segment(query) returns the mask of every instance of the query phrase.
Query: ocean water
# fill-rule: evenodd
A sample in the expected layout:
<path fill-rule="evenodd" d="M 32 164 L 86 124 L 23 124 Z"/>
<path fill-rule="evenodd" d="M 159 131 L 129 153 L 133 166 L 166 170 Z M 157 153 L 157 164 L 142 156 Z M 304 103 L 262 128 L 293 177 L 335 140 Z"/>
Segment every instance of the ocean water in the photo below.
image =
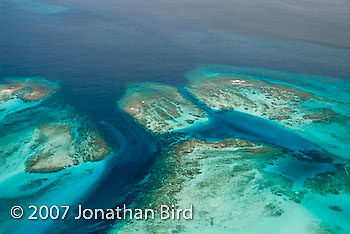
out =
<path fill-rule="evenodd" d="M 16 222 L 10 218 L 8 208 L 15 204 L 31 202 L 38 204 L 79 204 L 93 208 L 108 208 L 123 204 L 132 204 L 135 185 L 143 180 L 163 147 L 157 136 L 148 132 L 117 107 L 116 102 L 122 97 L 128 85 L 141 82 L 157 82 L 183 88 L 188 83 L 186 73 L 205 64 L 215 64 L 223 71 L 221 65 L 245 67 L 251 72 L 259 74 L 259 69 L 306 74 L 304 78 L 293 84 L 299 87 L 307 86 L 310 82 L 318 84 L 317 91 L 333 89 L 333 99 L 349 100 L 350 80 L 350 4 L 344 0 L 337 0 L 332 2 L 311 0 L 285 1 L 270 0 L 258 1 L 229 0 L 209 1 L 149 1 L 135 0 L 131 1 L 107 0 L 100 1 L 32 0 L 0 0 L 0 82 L 9 77 L 29 77 L 40 76 L 51 81 L 59 81 L 60 89 L 47 100 L 54 116 L 59 115 L 63 109 L 73 108 L 75 112 L 93 121 L 106 138 L 113 152 L 101 162 L 84 164 L 83 166 L 65 169 L 72 172 L 67 178 L 59 179 L 65 171 L 46 176 L 53 181 L 60 181 L 55 190 L 41 191 L 29 191 L 30 194 L 21 194 L 11 185 L 27 179 L 26 174 L 18 174 L 0 185 L 0 232 L 22 233 L 25 229 L 33 233 L 98 233 L 106 230 L 113 222 L 97 221 L 78 221 L 72 220 L 34 223 L 27 221 Z M 240 137 L 251 140 L 257 140 L 294 150 L 309 149 L 323 150 L 299 134 L 259 118 L 236 112 L 224 113 L 213 112 L 208 124 L 195 129 L 189 128 L 179 133 L 189 137 L 195 137 L 208 140 L 216 140 L 228 137 Z M 18 113 L 12 117 L 11 124 L 2 121 L 0 133 L 25 130 L 31 125 Z M 324 197 L 305 202 L 313 210 L 317 210 L 317 202 L 323 202 Z M 280 82 L 294 83 L 293 76 L 278 76 Z M 310 172 L 311 174 L 330 169 L 321 165 Z M 36 108 L 26 107 L 30 111 L 42 112 L 40 105 Z M 11 103 L 11 108 L 17 105 L 23 108 L 23 103 Z M 322 218 L 327 216 L 328 210 L 321 213 Z M 85 173 L 90 170 L 94 172 L 85 177 Z M 8 142 L 2 141 L 0 145 L 5 147 Z M 287 167 L 288 160 L 282 164 Z M 337 202 L 346 203 L 345 199 Z M 294 167 L 300 168 L 297 162 Z"/>

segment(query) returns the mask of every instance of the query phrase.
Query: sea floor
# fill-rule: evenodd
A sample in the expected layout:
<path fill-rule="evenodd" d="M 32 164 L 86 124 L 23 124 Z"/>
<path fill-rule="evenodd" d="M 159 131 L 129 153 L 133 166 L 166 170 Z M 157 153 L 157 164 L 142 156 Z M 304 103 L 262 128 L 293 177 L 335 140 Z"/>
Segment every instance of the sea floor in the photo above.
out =
<path fill-rule="evenodd" d="M 346 81 L 335 81 L 329 77 L 320 77 L 257 69 L 221 66 L 203 66 L 186 74 L 189 83 L 181 87 L 155 83 L 137 83 L 130 85 L 124 95 L 114 106 L 121 119 L 112 119 L 116 122 L 113 138 L 119 144 L 111 144 L 111 140 L 94 120 L 63 102 L 60 84 L 38 77 L 5 79 L 0 86 L 0 209 L 0 232 L 19 233 L 29 230 L 34 233 L 57 233 L 73 228 L 79 234 L 86 224 L 95 232 L 126 233 L 288 233 L 349 233 L 350 160 L 349 135 L 350 113 Z M 126 220 L 113 222 L 93 221 L 86 223 L 57 223 L 49 221 L 39 221 L 34 224 L 25 219 L 19 220 L 8 219 L 6 213 L 11 206 L 20 203 L 25 207 L 31 204 L 76 205 L 81 202 L 111 208 L 124 203 L 131 207 L 158 209 L 161 204 L 185 208 L 193 205 L 194 213 L 192 220 Z M 332 88 L 325 91 L 322 85 L 328 85 L 327 80 L 331 80 Z M 107 120 L 102 125 L 112 129 Z"/>
<path fill-rule="evenodd" d="M 96 127 L 90 120 L 76 113 L 74 109 L 58 100 L 55 93 L 59 90 L 59 84 L 55 82 L 50 82 L 40 77 L 31 77 L 25 78 L 18 77 L 7 79 L 0 87 L 0 139 L 1 143 L 0 148 L 0 218 L 0 233 L 23 233 L 24 231 L 41 232 L 50 226 L 51 222 L 38 222 L 36 226 L 31 224 L 28 219 L 15 220 L 8 217 L 11 206 L 20 203 L 28 215 L 29 211 L 28 206 L 33 204 L 44 205 L 62 205 L 71 204 L 81 197 L 98 179 L 104 170 L 105 162 L 100 160 L 112 152 L 100 137 Z"/>
<path fill-rule="evenodd" d="M 330 78 L 255 69 L 217 66 L 204 66 L 188 73 L 189 84 L 184 89 L 178 88 L 181 95 L 200 109 L 205 112 L 208 119 L 196 125 L 160 133 L 156 132 L 162 140 L 172 134 L 175 139 L 171 147 L 167 146 L 151 170 L 145 183 L 139 185 L 140 194 L 133 204 L 157 210 L 163 204 L 184 208 L 194 205 L 194 220 L 130 220 L 116 224 L 112 233 L 314 233 L 350 233 L 350 224 L 346 221 L 349 213 L 350 178 L 349 171 L 349 125 L 350 116 L 348 98 L 350 94 L 342 82 L 332 82 L 332 88 L 327 92 L 321 86 L 322 82 L 326 85 Z M 143 95 L 141 100 L 133 99 L 133 102 L 124 102 L 124 107 L 129 108 L 139 102 L 148 101 L 148 95 Z M 158 121 L 162 124 L 162 119 L 158 118 L 159 112 L 154 112 L 146 117 Z M 162 109 L 162 102 L 153 98 L 153 103 Z M 342 91 L 342 95 L 335 95 L 334 90 Z M 144 112 L 148 110 L 149 106 L 142 106 Z M 152 127 L 142 125 L 152 132 Z M 309 80 L 321 80 L 315 84 Z M 134 94 L 127 92 L 126 97 Z M 303 86 L 303 80 L 307 81 Z"/>

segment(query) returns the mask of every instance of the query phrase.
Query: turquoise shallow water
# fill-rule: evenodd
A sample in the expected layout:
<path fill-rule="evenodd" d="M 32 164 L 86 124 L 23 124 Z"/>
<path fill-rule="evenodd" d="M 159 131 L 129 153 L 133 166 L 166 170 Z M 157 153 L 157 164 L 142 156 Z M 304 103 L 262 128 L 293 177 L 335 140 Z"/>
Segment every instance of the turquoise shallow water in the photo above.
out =
<path fill-rule="evenodd" d="M 287 201 L 278 203 L 289 208 L 283 208 L 275 214 L 278 222 L 286 222 L 282 233 L 290 233 L 294 231 L 305 232 L 302 225 L 311 225 L 306 233 L 322 231 L 340 233 L 347 233 L 350 227 L 345 221 L 348 210 L 348 200 L 342 196 L 348 193 L 347 187 L 348 175 L 343 171 L 348 169 L 343 166 L 349 163 L 347 151 L 349 150 L 347 130 L 338 132 L 333 126 L 342 125 L 346 128 L 349 117 L 346 98 L 332 98 L 332 93 L 323 93 L 324 97 L 331 98 L 330 102 L 325 99 L 314 99 L 308 107 L 314 108 L 329 107 L 334 109 L 340 117 L 320 122 L 310 122 L 306 124 L 307 118 L 300 118 L 298 129 L 292 124 L 283 127 L 279 121 L 231 110 L 215 110 L 195 97 L 194 94 L 192 86 L 178 87 L 179 93 L 188 100 L 206 112 L 209 121 L 196 123 L 191 127 L 176 129 L 164 136 L 169 139 L 163 147 L 177 143 L 177 135 L 180 140 L 187 139 L 199 139 L 204 141 L 215 142 L 231 138 L 239 138 L 268 144 L 278 148 L 282 151 L 282 156 L 276 156 L 273 161 L 262 166 L 264 172 L 268 175 L 266 180 L 280 178 L 279 183 L 273 184 L 272 187 L 285 189 L 283 193 L 293 194 L 298 197 L 284 197 L 278 190 L 269 194 L 267 185 L 265 191 L 263 183 L 251 184 L 251 188 L 238 189 L 237 194 L 231 196 L 226 194 L 226 190 L 219 186 L 229 179 L 231 173 L 237 176 L 244 166 L 237 162 L 232 162 L 232 168 L 238 165 L 238 172 L 232 169 L 226 175 L 222 173 L 226 168 L 222 165 L 228 155 L 235 155 L 229 150 L 217 153 L 223 157 L 215 164 L 214 158 L 211 165 L 211 153 L 204 151 L 201 158 L 190 148 L 183 149 L 185 153 L 171 156 L 176 158 L 174 168 L 178 162 L 180 168 L 187 168 L 191 176 L 196 173 L 188 169 L 182 161 L 181 157 L 198 157 L 199 175 L 193 175 L 195 179 L 186 181 L 184 188 L 174 186 L 174 193 L 177 194 L 177 189 L 190 193 L 189 197 L 194 199 L 196 191 L 207 187 L 219 191 L 219 197 L 213 195 L 214 191 L 206 191 L 208 198 L 203 199 L 208 206 L 216 204 L 221 197 L 225 204 L 221 208 L 233 206 L 241 212 L 236 200 L 241 198 L 243 203 L 248 205 L 256 203 L 257 209 L 261 206 L 261 197 L 248 198 L 257 186 L 261 188 L 262 197 L 266 196 L 272 201 L 277 198 Z M 223 82 L 215 79 L 220 74 L 231 75 L 230 79 L 234 81 L 240 78 L 234 71 L 241 69 L 248 73 L 239 73 L 240 76 L 256 80 L 268 80 L 267 74 L 278 75 L 279 80 L 272 76 L 269 80 L 276 84 L 282 83 L 288 85 L 288 74 L 284 72 L 260 71 L 261 77 L 257 74 L 256 69 L 241 68 L 214 66 L 203 66 L 188 74 L 190 81 L 197 80 L 206 82 L 207 77 L 217 82 Z M 262 224 L 260 219 L 251 215 L 246 220 L 242 221 L 241 226 L 256 222 L 257 225 L 268 225 L 268 219 Z M 139 102 L 146 103 L 153 98 L 151 88 L 149 93 L 145 92 L 143 96 L 139 97 Z M 296 79 L 298 86 L 293 83 L 289 85 L 295 87 L 301 87 L 301 79 L 306 79 L 307 75 L 292 74 Z M 209 90 L 208 96 L 200 97 L 208 103 L 212 103 L 208 99 L 216 96 L 212 95 L 220 90 Z M 140 112 L 151 118 L 159 119 L 165 109 L 148 116 L 148 112 Z M 303 86 L 302 90 L 316 94 L 318 88 L 312 89 L 309 85 Z M 304 217 L 297 220 L 290 219 L 290 224 L 284 220 L 290 213 L 295 217 Z M 185 193 L 179 198 L 180 202 L 191 202 Z M 202 221 L 204 226 L 199 228 L 197 223 L 195 232 L 206 232 L 204 221 Z M 237 232 L 232 229 L 226 229 L 222 227 L 220 222 L 216 228 L 223 228 L 223 232 Z M 325 140 L 332 139 L 335 135 L 337 140 L 329 140 L 329 145 L 319 144 Z M 155 99 L 153 106 L 157 107 L 162 106 L 162 102 Z M 245 179 L 253 176 L 246 175 L 242 177 L 242 187 L 244 187 Z M 342 89 L 346 81 L 338 83 L 339 87 L 333 89 Z M 154 190 L 161 198 L 164 190 Z M 217 214 L 213 218 L 229 222 Z M 135 224 L 135 230 L 148 230 Z M 133 107 L 135 100 L 131 101 L 125 108 Z M 126 229 L 128 233 L 134 223 L 130 223 Z M 262 164 L 264 163 L 264 153 L 260 153 Z M 320 82 L 324 82 L 325 77 L 318 77 Z M 296 117 L 292 116 L 289 121 L 293 122 Z M 229 91 L 224 86 L 225 96 Z M 261 233 L 270 233 L 264 228 Z M 206 184 L 206 179 L 211 182 L 210 186 Z M 190 229 L 191 225 L 181 224 Z M 232 182 L 233 187 L 240 186 Z M 252 230 L 246 226 L 243 230 Z M 337 144 L 338 140 L 345 144 Z M 307 98 L 301 104 L 307 103 Z M 151 132 L 151 127 L 145 125 Z M 151 199 L 150 204 L 157 199 Z M 287 79 L 282 81 L 285 74 Z M 202 85 L 198 81 L 195 85 Z M 180 104 L 175 108 L 182 108 Z M 307 223 L 310 218 L 312 223 Z M 209 168 L 214 172 L 208 172 Z M 127 91 L 126 96 L 131 94 Z M 215 188 L 216 179 L 218 184 Z M 125 229 L 121 228 L 123 234 Z M 305 111 L 303 108 L 298 111 Z M 225 100 L 230 100 L 227 96 Z M 241 154 L 237 154 L 237 159 Z M 189 159 L 189 163 L 194 163 Z M 168 172 L 163 172 L 166 176 Z M 344 96 L 348 95 L 345 91 Z M 290 183 L 291 187 L 286 186 Z M 143 108 L 138 106 L 134 108 Z M 209 87 L 207 83 L 203 83 Z M 227 85 L 233 84 L 223 83 Z M 255 100 L 257 104 L 259 100 Z M 217 146 L 213 148 L 221 148 Z"/>
<path fill-rule="evenodd" d="M 50 81 L 59 81 L 60 89 L 50 97 L 40 101 L 29 102 L 18 99 L 0 104 L 0 154 L 13 146 L 9 142 L 24 142 L 37 124 L 73 116 L 91 121 L 106 139 L 113 152 L 101 162 L 87 163 L 50 174 L 33 174 L 23 173 L 21 164 L 32 150 L 24 144 L 10 152 L 14 156 L 11 172 L 0 167 L 0 233 L 22 233 L 29 230 L 33 233 L 100 233 L 108 229 L 113 222 L 94 221 L 34 222 L 12 220 L 9 216 L 9 209 L 12 205 L 43 204 L 82 204 L 89 207 L 108 208 L 124 203 L 132 205 L 135 195 L 144 191 L 135 191 L 135 185 L 144 180 L 153 164 L 160 156 L 160 151 L 183 139 L 195 137 L 204 140 L 215 141 L 229 137 L 235 137 L 264 142 L 293 151 L 314 150 L 325 153 L 331 144 L 338 146 L 330 153 L 349 160 L 349 121 L 344 119 L 330 125 L 325 130 L 343 137 L 342 141 L 337 141 L 320 133 L 312 138 L 309 134 L 288 129 L 268 120 L 238 112 L 215 112 L 191 97 L 187 98 L 208 112 L 209 122 L 164 136 L 165 140 L 148 132 L 117 107 L 115 102 L 123 96 L 128 85 L 141 82 L 159 82 L 183 89 L 192 77 L 201 74 L 214 75 L 218 73 L 243 74 L 255 78 L 291 85 L 340 102 L 350 101 L 350 51 L 348 27 L 349 17 L 349 6 L 341 1 L 324 4 L 300 0 L 291 5 L 275 1 L 253 2 L 239 1 L 229 2 L 222 0 L 215 2 L 206 1 L 200 4 L 194 2 L 134 1 L 67 1 L 5 0 L 0 2 L 0 82 L 9 77 L 30 77 L 41 76 Z M 284 158 L 265 169 L 295 181 L 294 188 L 300 188 L 306 178 L 324 171 L 334 170 L 334 164 L 317 161 L 298 160 L 309 155 L 298 155 L 298 159 Z M 305 200 L 305 206 L 322 220 L 334 225 L 346 226 L 344 218 L 349 212 L 347 195 L 314 196 Z M 33 179 L 40 179 L 40 186 L 33 186 L 23 190 L 20 186 Z M 350 105 L 335 106 L 341 112 L 350 113 Z M 343 213 L 328 209 L 329 205 L 337 205 L 343 208 Z M 313 125 L 304 127 L 312 133 Z M 199 64 L 227 64 L 223 65 L 203 65 Z"/>
<path fill-rule="evenodd" d="M 113 118 L 103 120 L 97 124 L 112 148 L 112 152 L 101 162 L 90 162 L 52 173 L 29 174 L 23 171 L 23 161 L 37 149 L 30 146 L 30 140 L 26 140 L 38 125 L 58 121 L 67 122 L 74 126 L 85 119 L 82 112 L 78 114 L 74 107 L 64 104 L 62 97 L 63 93 L 60 89 L 42 100 L 36 101 L 29 101 L 17 99 L 16 105 L 10 103 L 14 100 L 2 101 L 2 126 L 1 138 L 3 143 L 2 148 L 5 158 L 9 156 L 12 161 L 1 172 L 0 188 L 1 204 L 4 216 L 11 205 L 20 202 L 24 207 L 30 204 L 63 205 L 70 205 L 83 204 L 87 207 L 108 208 L 124 203 L 132 204 L 134 195 L 137 191 L 133 187 L 147 175 L 147 170 L 156 158 L 160 149 L 165 149 L 181 139 L 192 138 L 210 141 L 217 141 L 228 138 L 240 138 L 269 144 L 285 149 L 286 157 L 275 160 L 273 164 L 266 166 L 265 171 L 279 175 L 292 181 L 294 190 L 302 190 L 305 181 L 321 173 L 335 171 L 333 160 L 340 160 L 337 156 L 329 154 L 323 147 L 302 136 L 303 132 L 282 127 L 278 123 L 258 117 L 236 111 L 214 111 L 189 93 L 186 89 L 178 88 L 181 94 L 188 100 L 206 112 L 208 121 L 170 133 L 160 138 L 154 135 L 150 135 L 125 113 L 119 112 L 116 104 Z M 87 225 L 91 228 L 91 232 L 98 232 L 107 228 L 111 222 L 75 221 L 71 218 L 77 213 L 73 212 L 68 216 L 72 219 L 65 222 L 41 221 L 34 224 L 24 219 L 19 222 L 9 219 L 3 219 L 2 231 L 20 233 L 24 230 L 30 230 L 35 233 L 53 231 L 58 233 L 74 228 L 77 233 L 86 230 Z M 316 193 L 305 198 L 305 207 L 311 211 L 320 219 L 328 225 L 339 226 L 346 230 L 346 224 L 342 221 L 327 219 L 323 212 L 328 213 L 329 209 L 315 210 L 315 206 L 323 201 L 328 201 L 327 195 L 319 198 Z M 340 214 L 341 218 L 347 211 L 347 200 L 340 196 L 334 198 L 339 206 L 344 212 Z M 24 141 L 24 145 L 19 147 L 13 147 L 20 141 Z M 335 202 L 329 200 L 330 207 Z M 123 121 L 123 127 L 117 124 Z M 79 127 L 74 131 L 82 131 Z M 92 117 L 89 121 L 95 121 Z"/>
<path fill-rule="evenodd" d="M 307 208 L 311 210 L 317 216 L 318 216 L 332 226 L 342 226 L 346 228 L 344 233 L 349 232 L 350 228 L 347 218 L 350 215 L 349 202 L 348 203 L 349 195 L 347 194 L 341 194 L 339 195 L 329 195 L 325 196 L 317 195 L 312 195 L 304 200 L 304 204 Z M 334 206 L 339 206 L 343 207 L 341 212 L 334 210 L 328 208 Z"/>
<path fill-rule="evenodd" d="M 267 120 L 243 113 L 235 111 L 217 112 L 210 110 L 201 103 L 184 90 L 183 93 L 193 100 L 199 105 L 207 109 L 207 113 L 209 114 L 209 121 L 198 126 L 187 128 L 185 132 L 199 139 L 216 140 L 232 137 L 248 139 L 258 141 L 266 142 L 293 150 L 321 150 L 321 149 L 291 130 L 282 127 L 277 124 Z"/>
<path fill-rule="evenodd" d="M 304 183 L 307 178 L 311 178 L 321 173 L 328 171 L 334 171 L 335 167 L 332 164 L 319 162 L 313 162 L 298 160 L 293 155 L 275 161 L 273 165 L 269 165 L 265 168 L 265 172 L 266 171 L 281 175 L 287 178 L 293 182 L 294 189 L 299 189 L 300 191 L 303 187 Z"/>

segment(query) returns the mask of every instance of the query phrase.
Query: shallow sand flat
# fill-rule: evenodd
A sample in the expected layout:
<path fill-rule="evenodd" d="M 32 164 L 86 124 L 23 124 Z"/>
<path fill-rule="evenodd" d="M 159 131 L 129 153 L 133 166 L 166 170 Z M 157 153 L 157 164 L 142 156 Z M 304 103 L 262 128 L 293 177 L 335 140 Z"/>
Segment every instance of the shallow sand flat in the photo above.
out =
<path fill-rule="evenodd" d="M 49 99 L 32 101 L 24 100 L 15 96 L 4 102 L 8 107 L 9 112 L 0 119 L 0 192 L 1 207 L 0 216 L 0 233 L 31 233 L 40 232 L 53 223 L 44 221 L 35 225 L 27 219 L 16 220 L 8 218 L 8 212 L 13 204 L 21 203 L 22 207 L 27 207 L 34 204 L 40 206 L 44 204 L 49 206 L 54 205 L 71 205 L 83 196 L 97 181 L 105 169 L 106 160 L 101 160 L 109 153 L 110 149 L 97 128 L 91 121 L 78 113 L 71 107 L 62 103 L 53 94 Z"/>
<path fill-rule="evenodd" d="M 27 78 L 23 77 L 8 78 L 3 81 L 0 85 L 0 121 L 8 122 L 8 116 L 15 113 L 18 113 L 25 110 L 39 105 L 42 101 L 56 90 L 58 89 L 58 83 L 45 80 L 44 78 L 38 77 Z"/>
<path fill-rule="evenodd" d="M 70 205 L 72 207 L 87 196 L 88 196 L 92 186 L 96 184 L 107 167 L 106 160 L 92 163 L 87 162 L 76 167 L 71 167 L 55 173 L 29 173 L 22 172 L 17 174 L 4 182 L 0 182 L 0 199 L 2 202 L 0 205 L 0 233 L 30 233 L 47 232 L 52 222 L 45 220 L 38 220 L 38 225 L 33 225 L 33 221 L 23 218 L 18 220 L 8 219 L 8 212 L 14 204 L 20 203 L 23 208 L 33 205 L 37 205 L 39 207 L 44 204 L 50 207 L 54 205 L 61 206 Z M 25 214 L 31 212 L 25 209 Z"/>
<path fill-rule="evenodd" d="M 39 126 L 37 132 L 33 135 L 37 137 L 34 141 L 34 148 L 36 149 L 36 153 L 29 158 L 26 163 L 26 169 L 30 172 L 54 172 L 73 165 L 78 163 L 78 159 L 74 156 L 73 139 L 71 132 L 71 128 L 69 125 L 59 124 L 51 124 L 47 125 L 43 125 Z"/>
<path fill-rule="evenodd" d="M 1 142 L 0 149 L 0 183 L 14 175 L 20 172 L 25 170 L 24 162 L 25 162 L 28 156 L 32 151 L 31 147 L 32 145 L 30 141 L 32 136 L 32 132 L 28 129 L 24 130 L 13 132 L 0 137 Z"/>
<path fill-rule="evenodd" d="M 158 183 L 150 182 L 142 185 L 143 190 L 138 202 L 144 206 L 158 210 L 160 205 L 164 204 L 168 205 L 177 204 L 179 208 L 188 208 L 192 203 L 194 208 L 194 220 L 171 220 L 163 221 L 158 218 L 154 221 L 138 220 L 126 222 L 116 228 L 118 233 L 219 233 L 333 233 L 333 226 L 329 226 L 312 211 L 304 207 L 301 203 L 308 190 L 294 190 L 292 181 L 284 177 L 264 171 L 265 167 L 284 155 L 291 153 L 271 146 L 242 140 L 230 139 L 214 143 L 196 140 L 189 140 L 181 143 L 173 148 L 166 159 L 157 162 L 147 181 L 158 181 Z M 150 191 L 149 194 L 143 191 Z M 340 231 L 336 233 L 345 233 Z"/>
<path fill-rule="evenodd" d="M 50 94 L 57 88 L 57 83 L 48 81 L 40 77 L 26 78 L 22 78 L 10 78 L 6 79 L 4 83 L 0 85 L 0 101 L 4 101 L 11 98 L 19 98 L 23 100 L 32 101 L 38 100 L 48 96 Z"/>
<path fill-rule="evenodd" d="M 298 124 L 303 124 L 307 121 L 309 123 L 329 120 L 335 114 L 331 109 L 323 108 L 317 108 L 317 102 L 322 102 L 327 103 L 327 100 L 319 98 L 312 94 L 295 88 L 283 85 L 271 83 L 263 80 L 252 79 L 242 76 L 234 76 L 223 74 L 212 77 L 201 77 L 191 80 L 188 90 L 194 95 L 212 108 L 218 110 L 235 110 L 278 121 L 287 126 L 293 126 L 298 127 Z M 314 111 L 304 106 L 305 101 L 315 103 Z"/>
<path fill-rule="evenodd" d="M 144 83 L 140 84 L 137 84 L 130 86 L 125 95 L 119 102 L 119 106 L 126 112 L 138 121 L 142 125 L 146 128 L 156 133 L 164 133 L 190 126 L 196 123 L 202 122 L 207 120 L 205 113 L 188 101 L 178 92 L 176 88 L 167 85 L 152 83 Z"/>
<path fill-rule="evenodd" d="M 30 196 L 38 192 L 46 189 L 56 183 L 56 175 L 67 173 L 72 170 L 77 172 L 89 162 L 102 160 L 111 151 L 95 125 L 91 121 L 77 113 L 73 108 L 62 103 L 53 95 L 49 95 L 57 88 L 56 83 L 51 83 L 40 78 L 22 79 L 7 79 L 6 82 L 19 82 L 28 84 L 44 82 L 43 86 L 37 85 L 36 87 L 50 86 L 51 93 L 46 92 L 41 92 L 41 99 L 35 100 L 26 100 L 17 95 L 18 93 L 8 97 L 0 102 L 0 142 L 4 143 L 0 145 L 0 177 L 1 197 L 13 197 Z M 90 166 L 86 166 L 93 168 L 93 165 L 98 165 L 101 163 L 94 163 Z M 50 96 L 50 100 L 45 98 Z"/>
<path fill-rule="evenodd" d="M 54 124 L 40 125 L 34 134 L 34 145 L 31 147 L 35 149 L 35 151 L 28 159 L 26 162 L 26 170 L 30 172 L 55 172 L 74 165 L 88 161 L 97 161 L 102 160 L 104 156 L 108 154 L 109 150 L 106 144 L 95 132 L 85 129 L 86 131 L 78 130 L 82 126 L 71 126 L 67 124 L 53 123 Z"/>
<path fill-rule="evenodd" d="M 193 95 L 213 109 L 218 110 L 236 110 L 275 121 L 284 126 L 303 132 L 303 136 L 318 144 L 323 146 L 329 151 L 339 156 L 346 157 L 346 153 L 349 149 L 349 145 L 350 141 L 348 137 L 350 129 L 345 126 L 350 125 L 350 110 L 347 102 L 333 100 L 328 98 L 316 96 L 315 94 L 287 85 L 269 82 L 265 80 L 254 78 L 248 75 L 236 75 L 224 73 L 220 73 L 210 74 L 203 73 L 194 77 L 190 77 L 190 84 L 186 87 Z"/>

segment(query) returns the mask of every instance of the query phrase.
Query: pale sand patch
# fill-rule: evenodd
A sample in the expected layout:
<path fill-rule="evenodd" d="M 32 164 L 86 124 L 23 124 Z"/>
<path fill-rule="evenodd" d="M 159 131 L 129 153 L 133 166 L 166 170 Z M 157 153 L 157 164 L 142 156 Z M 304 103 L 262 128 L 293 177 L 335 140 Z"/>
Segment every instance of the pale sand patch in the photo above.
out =
<path fill-rule="evenodd" d="M 323 147 L 330 152 L 342 157 L 349 158 L 348 154 L 350 142 L 348 135 L 350 134 L 350 114 L 349 103 L 341 102 L 317 96 L 314 94 L 294 87 L 251 78 L 241 75 L 241 76 L 217 73 L 215 76 L 207 76 L 203 74 L 200 76 L 190 78 L 190 84 L 186 87 L 193 95 L 213 109 L 218 110 L 235 110 L 257 116 L 277 122 L 282 125 L 301 132 L 304 137 L 317 144 Z"/>
<path fill-rule="evenodd" d="M 176 204 L 180 208 L 188 208 L 192 203 L 194 208 L 194 215 L 193 220 L 160 220 L 158 216 L 155 220 L 139 220 L 127 221 L 116 227 L 115 233 L 247 233 L 255 234 L 259 233 L 281 233 L 285 234 L 304 233 L 332 233 L 326 226 L 307 209 L 300 204 L 304 195 L 304 191 L 293 191 L 291 181 L 282 177 L 263 170 L 266 165 L 286 153 L 280 149 L 258 143 L 241 140 L 229 139 L 215 143 L 196 140 L 189 140 L 179 144 L 173 148 L 165 160 L 159 160 L 151 172 L 147 181 L 158 180 L 156 185 L 151 182 L 142 185 L 143 191 L 136 201 L 144 207 L 159 210 L 159 206 L 163 204 L 169 205 Z"/>
<path fill-rule="evenodd" d="M 88 161 L 97 161 L 102 160 L 104 156 L 108 154 L 109 150 L 106 144 L 95 132 L 89 131 L 82 133 L 77 136 L 72 135 L 71 126 L 65 124 L 53 124 L 42 125 L 38 127 L 35 140 L 36 143 L 34 147 L 36 152 L 26 161 L 26 169 L 30 172 L 55 172 L 74 165 Z"/>
<path fill-rule="evenodd" d="M 134 84 L 130 87 L 125 95 L 119 103 L 119 105 L 123 110 L 134 118 L 138 122 L 146 128 L 156 133 L 164 133 L 173 131 L 179 129 L 185 128 L 194 124 L 206 121 L 207 119 L 205 113 L 183 97 L 181 95 L 176 88 L 166 85 L 151 83 Z"/>
<path fill-rule="evenodd" d="M 23 79 L 17 78 L 19 79 L 11 79 L 5 80 L 4 84 L 0 85 L 0 101 L 3 101 L 13 97 L 17 97 L 29 101 L 33 101 L 41 99 L 46 97 L 54 91 L 57 87 L 56 83 L 52 83 L 43 79 L 28 79 L 23 78 Z"/>

